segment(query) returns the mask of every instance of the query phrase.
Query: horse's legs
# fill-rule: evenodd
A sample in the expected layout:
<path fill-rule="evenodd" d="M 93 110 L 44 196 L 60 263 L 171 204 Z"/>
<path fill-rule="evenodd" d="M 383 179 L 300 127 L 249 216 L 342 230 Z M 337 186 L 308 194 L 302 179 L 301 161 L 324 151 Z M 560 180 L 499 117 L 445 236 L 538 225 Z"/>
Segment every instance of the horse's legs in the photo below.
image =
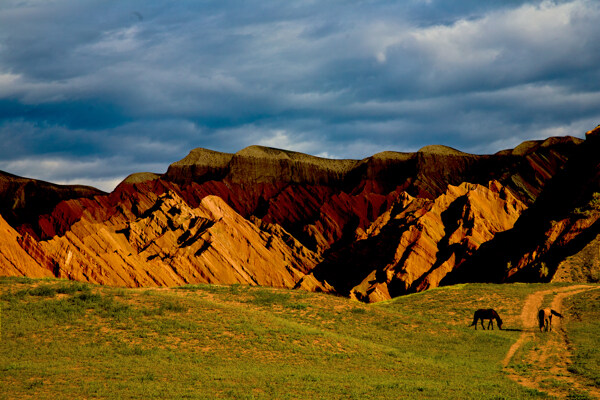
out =
<path fill-rule="evenodd" d="M 490 319 L 488 325 L 488 330 L 490 329 L 490 325 L 492 330 L 494 329 L 493 320 L 494 319 Z"/>
<path fill-rule="evenodd" d="M 548 318 L 548 323 L 549 331 L 552 331 L 552 316 L 551 314 Z"/>
<path fill-rule="evenodd" d="M 483 330 L 485 330 L 485 328 L 483 318 L 481 318 L 480 321 L 481 325 Z"/>

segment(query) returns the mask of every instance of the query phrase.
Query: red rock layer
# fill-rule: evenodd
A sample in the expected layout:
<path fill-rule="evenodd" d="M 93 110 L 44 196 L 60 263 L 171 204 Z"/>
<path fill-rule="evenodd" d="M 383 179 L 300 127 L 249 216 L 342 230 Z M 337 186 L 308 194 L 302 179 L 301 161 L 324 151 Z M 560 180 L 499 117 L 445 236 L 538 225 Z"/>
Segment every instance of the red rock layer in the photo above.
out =
<path fill-rule="evenodd" d="M 38 216 L 51 212 L 57 204 L 62 201 L 75 198 L 91 197 L 105 193 L 97 189 L 85 186 L 75 185 L 58 185 L 42 181 L 20 177 L 0 171 L 0 213 L 3 217 L 11 226 L 36 225 Z"/>

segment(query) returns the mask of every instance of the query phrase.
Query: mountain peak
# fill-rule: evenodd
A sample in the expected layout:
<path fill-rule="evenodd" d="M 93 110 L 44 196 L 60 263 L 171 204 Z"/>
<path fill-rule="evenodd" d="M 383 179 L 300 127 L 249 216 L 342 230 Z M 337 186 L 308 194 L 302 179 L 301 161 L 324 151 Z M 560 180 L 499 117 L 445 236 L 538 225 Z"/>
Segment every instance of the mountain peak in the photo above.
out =
<path fill-rule="evenodd" d="M 264 158 L 287 159 L 304 159 L 314 157 L 309 155 L 297 152 L 275 148 L 257 145 L 251 145 L 237 152 L 236 155 L 250 157 Z"/>
<path fill-rule="evenodd" d="M 600 137 L 600 125 L 597 126 L 597 127 L 591 130 L 586 132 L 585 136 L 588 140 L 593 137 L 593 138 L 597 138 Z"/>
<path fill-rule="evenodd" d="M 216 167 L 225 167 L 231 160 L 234 154 L 219 152 L 204 148 L 195 148 L 184 158 L 172 164 L 176 166 L 191 165 L 202 165 Z"/>
<path fill-rule="evenodd" d="M 135 173 L 131 174 L 124 179 L 121 183 L 133 184 L 145 182 L 159 179 L 161 175 L 155 173 L 147 172 L 138 172 L 140 173 Z"/>
<path fill-rule="evenodd" d="M 513 149 L 508 149 L 497 152 L 496 155 L 503 155 L 524 156 L 534 152 L 540 148 L 548 148 L 563 145 L 578 145 L 584 142 L 584 140 L 571 136 L 562 136 L 560 137 L 551 137 L 544 140 L 532 140 L 524 141 Z"/>
<path fill-rule="evenodd" d="M 418 153 L 432 154 L 443 155 L 466 156 L 470 155 L 470 154 L 458 150 L 444 145 L 429 145 L 425 146 L 418 150 Z"/>
<path fill-rule="evenodd" d="M 400 160 L 402 161 L 407 160 L 413 157 L 414 153 L 399 152 L 393 151 L 384 151 L 375 154 L 370 158 L 383 161 L 388 160 Z"/>

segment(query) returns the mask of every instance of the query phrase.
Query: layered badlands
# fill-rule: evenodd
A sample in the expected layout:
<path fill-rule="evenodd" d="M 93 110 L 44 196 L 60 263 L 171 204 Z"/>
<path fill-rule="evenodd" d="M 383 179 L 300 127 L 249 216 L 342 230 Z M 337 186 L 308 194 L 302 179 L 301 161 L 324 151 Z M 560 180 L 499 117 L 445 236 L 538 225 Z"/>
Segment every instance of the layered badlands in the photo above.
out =
<path fill-rule="evenodd" d="M 511 229 L 526 206 L 496 181 L 491 181 L 488 187 L 475 184 L 464 183 L 459 186 L 449 186 L 446 192 L 434 200 L 417 199 L 405 193 L 399 197 L 396 203 L 370 226 L 367 231 L 359 235 L 353 243 L 331 253 L 325 262 L 316 267 L 311 273 L 317 281 L 329 283 L 340 293 L 366 301 L 377 301 L 414 291 L 419 291 L 438 286 L 441 280 L 477 250 L 481 244 L 491 240 L 497 233 Z"/>
<path fill-rule="evenodd" d="M 477 156 L 441 146 L 429 146 L 416 153 L 383 152 L 363 160 L 329 160 L 293 152 L 254 146 L 231 155 L 197 148 L 185 158 L 171 165 L 165 174 L 140 173 L 128 177 L 110 195 L 83 188 L 57 187 L 63 197 L 53 197 L 52 207 L 39 208 L 41 194 L 21 197 L 19 209 L 13 208 L 15 190 L 0 191 L 0 215 L 9 217 L 0 220 L 0 275 L 52 276 L 118 286 L 170 286 L 191 283 L 236 283 L 319 290 L 352 296 L 364 301 L 378 301 L 409 292 L 423 290 L 457 278 L 476 268 L 468 261 L 477 257 L 503 232 L 510 232 L 526 209 L 542 198 L 545 186 L 568 164 L 569 158 L 591 144 L 567 137 L 529 142 L 494 155 Z M 515 270 L 500 276 L 485 271 L 485 264 L 479 264 L 479 275 L 501 281 L 527 269 L 533 261 L 512 264 Z M 9 181 L 4 187 L 17 187 Z"/>

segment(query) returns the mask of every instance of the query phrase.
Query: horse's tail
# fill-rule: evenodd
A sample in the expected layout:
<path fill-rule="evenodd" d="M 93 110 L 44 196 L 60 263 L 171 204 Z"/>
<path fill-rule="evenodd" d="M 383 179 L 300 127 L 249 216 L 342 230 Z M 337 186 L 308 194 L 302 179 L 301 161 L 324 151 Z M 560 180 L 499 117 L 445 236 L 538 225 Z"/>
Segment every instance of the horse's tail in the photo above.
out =
<path fill-rule="evenodd" d="M 557 316 L 561 318 L 563 318 L 563 316 L 559 313 L 556 311 L 552 309 L 551 312 L 552 314 Z"/>
<path fill-rule="evenodd" d="M 477 310 L 474 314 L 473 321 L 471 325 L 468 326 L 472 327 L 470 326 L 476 326 L 478 319 L 478 312 Z"/>

